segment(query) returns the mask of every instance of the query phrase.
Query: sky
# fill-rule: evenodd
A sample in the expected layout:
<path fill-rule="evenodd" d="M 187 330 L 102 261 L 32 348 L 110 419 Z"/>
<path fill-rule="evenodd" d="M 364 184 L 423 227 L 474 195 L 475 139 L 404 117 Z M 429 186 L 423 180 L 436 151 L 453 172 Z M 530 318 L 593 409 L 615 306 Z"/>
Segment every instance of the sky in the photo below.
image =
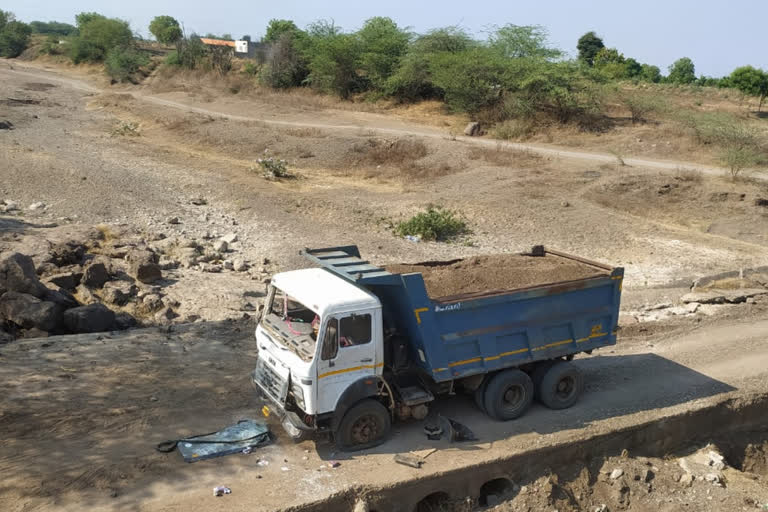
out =
<path fill-rule="evenodd" d="M 693 59 L 697 75 L 725 76 L 738 66 L 749 64 L 768 70 L 768 31 L 765 26 L 768 15 L 768 0 L 572 0 L 441 0 L 387 0 L 376 2 L 361 0 L 280 0 L 269 2 L 258 0 L 225 1 L 197 0 L 3 0 L 0 9 L 13 11 L 20 20 L 62 21 L 74 24 L 74 14 L 84 11 L 93 11 L 130 21 L 133 30 L 149 37 L 147 26 L 154 16 L 166 14 L 177 18 L 189 33 L 231 33 L 236 39 L 247 33 L 256 40 L 263 35 L 267 22 L 273 18 L 292 19 L 302 28 L 316 19 L 331 19 L 345 30 L 357 30 L 368 17 L 388 16 L 400 25 L 419 33 L 438 27 L 459 25 L 480 39 L 490 26 L 510 23 L 518 25 L 542 25 L 549 31 L 551 44 L 575 56 L 578 37 L 593 29 L 609 47 L 615 47 L 627 57 L 658 66 L 665 74 L 669 65 L 683 56 Z"/>

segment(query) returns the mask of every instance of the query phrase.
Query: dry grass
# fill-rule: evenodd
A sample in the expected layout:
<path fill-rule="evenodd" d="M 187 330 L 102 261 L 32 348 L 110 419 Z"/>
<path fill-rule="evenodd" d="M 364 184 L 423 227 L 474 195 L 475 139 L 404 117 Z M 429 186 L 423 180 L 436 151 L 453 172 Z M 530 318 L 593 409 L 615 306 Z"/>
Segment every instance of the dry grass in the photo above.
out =
<path fill-rule="evenodd" d="M 357 153 L 362 157 L 357 161 L 378 165 L 384 165 L 401 166 L 405 164 L 412 164 L 424 157 L 429 153 L 426 145 L 422 140 L 411 138 L 402 138 L 393 140 L 370 138 L 366 142 L 358 144 L 353 147 L 353 152 Z"/>
<path fill-rule="evenodd" d="M 474 147 L 470 149 L 470 158 L 477 160 L 481 159 L 489 163 L 502 167 L 511 167 L 509 166 L 521 167 L 528 166 L 539 163 L 543 160 L 543 157 L 530 151 L 514 149 L 506 147 L 498 143 L 495 148 L 479 147 Z"/>
<path fill-rule="evenodd" d="M 318 128 L 291 128 L 293 129 L 288 129 L 284 132 L 290 136 L 304 138 L 324 138 L 328 136 L 328 133 L 323 131 Z"/>

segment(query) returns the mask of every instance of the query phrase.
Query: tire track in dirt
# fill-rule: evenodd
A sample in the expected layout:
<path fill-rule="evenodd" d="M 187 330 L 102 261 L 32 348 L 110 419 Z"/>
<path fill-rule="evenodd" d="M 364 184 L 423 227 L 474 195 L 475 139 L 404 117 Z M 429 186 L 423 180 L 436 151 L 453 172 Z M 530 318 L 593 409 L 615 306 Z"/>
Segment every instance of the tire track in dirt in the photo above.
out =
<path fill-rule="evenodd" d="M 309 121 L 287 121 L 232 114 L 199 107 L 138 92 L 128 92 L 137 99 L 154 104 L 206 115 L 215 116 L 237 121 L 258 122 L 269 125 L 302 128 L 315 128 L 325 130 L 370 130 L 379 134 L 402 136 L 412 136 L 437 139 L 449 139 L 469 144 L 488 147 L 501 147 L 507 149 L 532 152 L 552 158 L 573 159 L 602 163 L 616 164 L 617 156 L 590 152 L 569 150 L 534 144 L 508 142 L 492 139 L 486 139 L 461 136 L 452 136 L 447 133 L 425 129 L 419 129 L 410 125 L 406 128 L 393 128 L 378 126 L 372 122 L 353 122 L 337 124 Z M 625 166 L 668 172 L 675 172 L 682 169 L 693 170 L 709 175 L 724 175 L 727 169 L 713 166 L 707 166 L 691 162 L 632 158 L 622 158 Z M 44 78 L 58 82 L 78 90 L 91 93 L 103 93 L 107 91 L 88 84 L 82 80 L 60 77 L 58 73 L 29 66 L 23 66 L 28 71 L 21 71 L 8 66 L 7 72 L 38 78 Z M 768 180 L 768 174 L 764 171 L 753 171 L 750 176 L 757 179 Z"/>

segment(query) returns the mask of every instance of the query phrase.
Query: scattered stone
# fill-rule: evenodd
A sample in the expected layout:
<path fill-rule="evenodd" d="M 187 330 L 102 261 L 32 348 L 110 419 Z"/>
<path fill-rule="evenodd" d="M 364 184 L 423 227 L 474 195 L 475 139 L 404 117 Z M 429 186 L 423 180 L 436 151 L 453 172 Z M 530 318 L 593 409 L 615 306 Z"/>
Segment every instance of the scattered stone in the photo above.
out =
<path fill-rule="evenodd" d="M 104 305 L 99 303 L 95 303 L 88 305 L 70 309 L 64 312 L 64 323 L 69 331 L 76 333 L 87 333 L 107 331 L 113 329 L 115 322 L 115 313 Z"/>
<path fill-rule="evenodd" d="M 5 213 L 7 212 L 11 212 L 19 210 L 18 203 L 14 201 L 8 200 L 4 200 L 2 206 L 0 210 L 1 211 Z"/>
<path fill-rule="evenodd" d="M 99 302 L 99 299 L 93 293 L 90 289 L 85 286 L 81 284 L 75 289 L 75 294 L 80 303 L 87 305 Z"/>
<path fill-rule="evenodd" d="M 162 304 L 166 306 L 172 308 L 176 308 L 180 306 L 180 302 L 177 300 L 171 297 L 166 296 L 162 298 Z"/>
<path fill-rule="evenodd" d="M 621 477 L 624 473 L 624 471 L 620 468 L 615 468 L 610 474 L 610 479 L 615 480 Z"/>
<path fill-rule="evenodd" d="M 239 239 L 237 234 L 233 232 L 230 232 L 221 237 L 221 240 L 225 241 L 228 244 L 232 244 L 238 241 Z"/>
<path fill-rule="evenodd" d="M 50 289 L 44 297 L 43 301 L 51 302 L 60 306 L 62 310 L 77 307 L 79 304 L 72 294 L 68 291 L 62 288 Z"/>
<path fill-rule="evenodd" d="M 179 249 L 177 253 L 178 259 L 181 266 L 185 268 L 190 268 L 194 266 L 198 263 L 199 251 L 195 248 L 185 247 Z"/>
<path fill-rule="evenodd" d="M 567 201 L 563 201 L 560 203 L 562 207 L 570 207 L 570 203 Z"/>
<path fill-rule="evenodd" d="M 664 303 L 659 303 L 654 305 L 645 307 L 645 310 L 650 311 L 665 309 L 671 308 L 674 305 L 670 302 L 662 302 Z"/>
<path fill-rule="evenodd" d="M 106 282 L 110 280 L 110 274 L 106 264 L 103 261 L 95 260 L 86 266 L 85 266 L 81 283 L 90 288 L 102 288 Z"/>
<path fill-rule="evenodd" d="M 215 241 L 212 246 L 214 250 L 215 251 L 219 253 L 227 252 L 229 246 L 228 242 L 222 239 L 218 239 L 220 240 Z"/>
<path fill-rule="evenodd" d="M 162 271 L 158 263 L 158 257 L 154 252 L 144 249 L 134 249 L 127 254 L 126 258 L 130 264 L 130 274 L 142 283 L 152 283 L 162 278 Z"/>
<path fill-rule="evenodd" d="M 464 130 L 464 135 L 469 136 L 475 136 L 480 135 L 481 130 L 480 128 L 480 124 L 477 122 L 471 122 L 466 125 L 466 126 Z"/>
<path fill-rule="evenodd" d="M 167 223 L 172 225 L 176 225 L 181 224 L 181 222 L 179 218 L 177 217 L 171 217 L 167 219 Z"/>
<path fill-rule="evenodd" d="M 20 253 L 11 253 L 0 261 L 0 295 L 6 291 L 12 291 L 32 295 L 38 298 L 42 298 L 47 292 L 47 287 L 39 281 L 33 261 L 30 257 Z"/>
<path fill-rule="evenodd" d="M 135 285 L 125 281 L 114 281 L 106 284 L 101 294 L 104 301 L 120 306 L 127 304 L 137 293 L 137 289 Z"/>
<path fill-rule="evenodd" d="M 43 301 L 31 294 L 9 291 L 0 296 L 0 317 L 24 329 L 38 328 L 45 331 L 52 331 L 60 325 L 62 317 L 62 307 L 52 302 Z"/>
<path fill-rule="evenodd" d="M 83 272 L 68 271 L 51 275 L 44 279 L 43 283 L 51 284 L 69 291 L 74 291 L 80 283 L 83 276 Z"/>
<path fill-rule="evenodd" d="M 23 331 L 22 337 L 26 339 L 41 338 L 45 338 L 49 337 L 49 332 L 36 328 L 32 328 Z"/>
<path fill-rule="evenodd" d="M 86 251 L 85 247 L 82 243 L 72 240 L 55 244 L 49 250 L 50 257 L 49 261 L 57 266 L 61 266 L 77 264 L 81 264 Z"/>
<path fill-rule="evenodd" d="M 28 208 L 29 210 L 33 211 L 37 210 L 44 209 L 46 208 L 46 204 L 43 202 L 36 202 L 31 204 Z"/>
<path fill-rule="evenodd" d="M 161 257 L 158 264 L 161 270 L 169 270 L 173 269 L 178 268 L 179 262 L 173 259 L 165 258 L 166 257 Z"/>
<path fill-rule="evenodd" d="M 163 325 L 167 325 L 172 320 L 177 317 L 176 313 L 169 307 L 165 307 L 156 313 L 154 317 L 156 323 Z"/>
<path fill-rule="evenodd" d="M 232 270 L 234 269 L 234 265 L 232 261 L 233 260 L 224 260 L 222 263 L 223 268 L 226 270 Z"/>
<path fill-rule="evenodd" d="M 243 272 L 247 270 L 248 268 L 248 264 L 242 259 L 238 258 L 233 261 L 233 270 L 239 272 Z"/>
<path fill-rule="evenodd" d="M 149 294 L 144 296 L 141 303 L 145 306 L 148 311 L 156 311 L 162 308 L 164 304 L 160 295 L 156 294 Z"/>
<path fill-rule="evenodd" d="M 640 479 L 645 483 L 649 483 L 653 480 L 655 476 L 654 472 L 650 469 L 645 469 L 640 476 Z"/>
<path fill-rule="evenodd" d="M 209 204 L 208 203 L 206 199 L 201 197 L 191 199 L 191 204 L 199 206 L 205 205 Z"/>
<path fill-rule="evenodd" d="M 697 312 L 700 306 L 700 303 L 696 302 L 690 302 L 685 305 L 687 312 L 692 314 Z"/>
<path fill-rule="evenodd" d="M 717 484 L 721 483 L 722 478 L 719 474 L 713 473 L 709 473 L 705 475 L 704 476 L 704 480 L 713 483 L 717 483 Z"/>
<path fill-rule="evenodd" d="M 760 288 L 746 288 L 742 289 L 726 290 L 698 292 L 692 292 L 685 295 L 680 299 L 686 304 L 696 302 L 702 304 L 714 304 L 737 303 L 745 302 L 747 298 L 768 294 L 768 290 Z"/>
<path fill-rule="evenodd" d="M 202 263 L 200 266 L 201 271 L 211 273 L 220 273 L 222 270 L 222 265 Z"/>

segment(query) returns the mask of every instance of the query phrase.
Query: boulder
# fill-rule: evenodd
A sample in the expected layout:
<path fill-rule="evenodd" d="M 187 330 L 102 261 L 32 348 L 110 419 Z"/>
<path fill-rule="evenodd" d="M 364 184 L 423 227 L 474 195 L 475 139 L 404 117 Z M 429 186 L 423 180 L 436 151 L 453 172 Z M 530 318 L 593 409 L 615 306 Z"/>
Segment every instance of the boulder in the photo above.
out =
<path fill-rule="evenodd" d="M 62 318 L 62 307 L 52 302 L 43 301 L 33 295 L 11 291 L 3 294 L 0 298 L 0 317 L 24 329 L 38 328 L 45 331 L 53 331 L 60 325 Z"/>
<path fill-rule="evenodd" d="M 480 135 L 480 124 L 477 122 L 471 122 L 466 125 L 466 126 L 464 130 L 464 135 L 469 136 L 475 136 Z"/>
<path fill-rule="evenodd" d="M 233 260 L 224 260 L 222 263 L 223 269 L 228 270 L 232 270 L 234 269 L 234 265 L 232 261 Z"/>
<path fill-rule="evenodd" d="M 136 319 L 131 315 L 125 312 L 121 312 L 116 314 L 115 319 L 115 330 L 126 330 L 136 326 L 138 323 Z"/>
<path fill-rule="evenodd" d="M 82 283 L 89 288 L 102 288 L 106 282 L 110 280 L 110 274 L 106 263 L 100 260 L 95 260 L 85 266 L 82 279 Z"/>
<path fill-rule="evenodd" d="M 114 327 L 115 321 L 115 313 L 105 306 L 99 303 L 95 303 L 86 306 L 82 306 L 70 309 L 64 312 L 64 323 L 67 329 L 74 333 L 88 333 L 106 331 L 110 330 Z"/>
<path fill-rule="evenodd" d="M 219 253 L 227 252 L 229 247 L 229 246 L 228 242 L 222 239 L 220 239 L 215 242 L 214 242 L 212 248 L 213 246 L 214 251 L 218 252 Z"/>
<path fill-rule="evenodd" d="M 148 311 L 152 312 L 158 310 L 164 306 L 161 295 L 155 294 L 148 294 L 142 298 L 142 303 Z"/>
<path fill-rule="evenodd" d="M 76 288 L 75 293 L 77 298 L 80 303 L 85 304 L 90 304 L 95 303 L 99 301 L 98 297 L 96 297 L 90 289 L 85 286 L 81 284 Z"/>
<path fill-rule="evenodd" d="M 158 255 L 151 251 L 144 249 L 136 249 L 129 252 L 126 258 L 130 264 L 130 274 L 142 283 L 152 283 L 162 278 L 162 271 L 158 263 Z"/>
<path fill-rule="evenodd" d="M 231 244 L 237 242 L 239 239 L 237 234 L 233 232 L 230 232 L 221 237 L 221 241 L 222 240 L 228 243 L 226 244 Z"/>
<path fill-rule="evenodd" d="M 73 271 L 68 271 L 66 272 L 62 272 L 55 274 L 49 276 L 43 280 L 44 283 L 51 284 L 69 291 L 74 291 L 80 283 L 83 277 L 83 272 Z"/>
<path fill-rule="evenodd" d="M 41 283 L 37 275 L 33 261 L 30 257 L 20 253 L 11 253 L 0 260 L 0 294 L 8 291 L 12 291 L 32 295 L 38 298 L 43 297 L 47 291 L 47 287 Z"/>
<path fill-rule="evenodd" d="M 82 243 L 72 240 L 64 242 L 58 243 L 49 249 L 50 256 L 49 261 L 59 266 L 78 264 L 82 263 L 83 258 L 86 252 L 86 248 Z"/>
<path fill-rule="evenodd" d="M 184 247 L 177 250 L 178 260 L 181 266 L 185 268 L 190 268 L 198 263 L 198 259 L 200 255 L 197 249 L 188 247 Z"/>
<path fill-rule="evenodd" d="M 724 290 L 713 290 L 701 292 L 692 292 L 684 295 L 680 300 L 686 304 L 692 303 L 709 304 L 741 303 L 752 297 L 768 294 L 768 290 L 761 288 L 742 288 L 744 289 Z"/>
<path fill-rule="evenodd" d="M 137 287 L 126 281 L 114 281 L 106 284 L 101 293 L 103 300 L 109 303 L 122 306 L 129 302 L 137 293 Z"/>
<path fill-rule="evenodd" d="M 57 288 L 53 289 L 49 289 L 45 296 L 43 298 L 44 301 L 51 302 L 60 306 L 63 310 L 79 306 L 79 304 L 72 294 L 62 288 Z"/>
<path fill-rule="evenodd" d="M 233 261 L 233 270 L 238 272 L 242 272 L 247 270 L 248 268 L 248 264 L 242 259 L 238 258 Z"/>

